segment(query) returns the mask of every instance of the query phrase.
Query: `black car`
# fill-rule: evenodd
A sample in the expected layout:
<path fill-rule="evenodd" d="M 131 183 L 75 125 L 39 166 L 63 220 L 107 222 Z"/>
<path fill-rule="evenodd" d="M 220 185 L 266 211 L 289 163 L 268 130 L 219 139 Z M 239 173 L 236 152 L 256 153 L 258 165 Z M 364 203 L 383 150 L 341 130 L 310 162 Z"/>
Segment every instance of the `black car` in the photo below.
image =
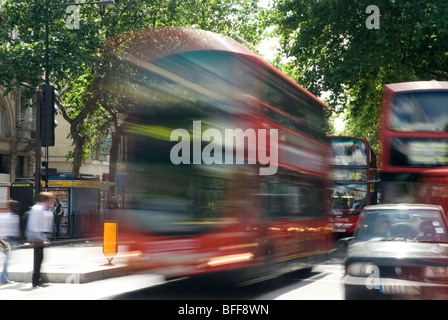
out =
<path fill-rule="evenodd" d="M 388 299 L 392 298 L 405 299 L 448 299 L 448 236 L 447 221 L 441 206 L 417 204 L 391 204 L 389 205 L 378 205 L 365 207 L 362 213 L 352 241 L 348 247 L 343 281 L 346 299 Z"/>

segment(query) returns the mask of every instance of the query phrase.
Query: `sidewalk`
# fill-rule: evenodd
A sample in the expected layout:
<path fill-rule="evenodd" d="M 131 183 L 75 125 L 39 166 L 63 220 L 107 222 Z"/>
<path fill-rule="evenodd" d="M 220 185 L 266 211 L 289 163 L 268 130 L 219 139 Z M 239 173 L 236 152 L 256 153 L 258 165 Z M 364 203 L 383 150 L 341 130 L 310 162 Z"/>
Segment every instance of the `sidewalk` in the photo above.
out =
<path fill-rule="evenodd" d="M 53 283 L 84 283 L 119 276 L 126 274 L 126 261 L 124 257 L 120 256 L 120 252 L 126 252 L 121 245 L 111 265 L 102 251 L 102 242 L 97 239 L 89 240 L 76 240 L 57 241 L 44 249 L 44 260 L 42 264 L 41 274 L 44 280 Z M 29 246 L 24 245 L 19 249 L 11 251 L 8 270 L 10 281 L 19 282 L 31 282 L 33 269 L 33 249 Z M 0 252 L 0 272 L 3 270 L 4 254 Z"/>

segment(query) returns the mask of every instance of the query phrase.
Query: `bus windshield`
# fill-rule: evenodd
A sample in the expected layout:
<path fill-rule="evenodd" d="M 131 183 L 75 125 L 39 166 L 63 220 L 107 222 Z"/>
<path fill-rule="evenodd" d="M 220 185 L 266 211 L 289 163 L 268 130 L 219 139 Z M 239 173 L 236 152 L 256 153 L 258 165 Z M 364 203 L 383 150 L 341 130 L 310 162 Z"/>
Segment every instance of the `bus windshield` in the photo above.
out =
<path fill-rule="evenodd" d="M 390 129 L 394 131 L 419 132 L 448 132 L 448 114 L 446 111 L 448 107 L 448 91 L 432 91 L 430 92 L 417 92 L 397 93 L 394 97 L 391 113 Z"/>
<path fill-rule="evenodd" d="M 366 204 L 367 200 L 367 184 L 336 184 L 332 186 L 331 204 L 331 213 L 335 215 L 355 213 L 360 211 Z"/>
<path fill-rule="evenodd" d="M 332 165 L 367 165 L 367 149 L 365 144 L 361 141 L 353 139 L 346 139 L 343 138 L 339 139 L 332 139 L 331 145 L 333 152 Z"/>

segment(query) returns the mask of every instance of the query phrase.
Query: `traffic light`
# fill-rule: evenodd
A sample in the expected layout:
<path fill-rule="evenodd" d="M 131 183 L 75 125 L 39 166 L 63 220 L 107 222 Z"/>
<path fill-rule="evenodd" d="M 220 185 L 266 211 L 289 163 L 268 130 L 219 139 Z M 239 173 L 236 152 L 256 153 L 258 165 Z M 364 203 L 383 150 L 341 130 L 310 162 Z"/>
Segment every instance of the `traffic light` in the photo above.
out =
<path fill-rule="evenodd" d="M 54 146 L 55 142 L 55 134 L 54 130 L 57 125 L 55 118 L 55 114 L 57 110 L 55 103 L 55 91 L 53 85 L 49 85 L 43 84 L 41 86 L 40 109 L 40 126 L 41 146 L 45 147 L 50 146 Z"/>

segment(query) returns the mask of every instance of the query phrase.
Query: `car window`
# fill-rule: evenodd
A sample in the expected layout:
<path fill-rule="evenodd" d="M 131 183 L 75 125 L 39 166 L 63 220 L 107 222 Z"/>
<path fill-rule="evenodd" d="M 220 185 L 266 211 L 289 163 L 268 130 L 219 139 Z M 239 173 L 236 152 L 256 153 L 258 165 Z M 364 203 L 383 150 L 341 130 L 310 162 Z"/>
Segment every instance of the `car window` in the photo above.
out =
<path fill-rule="evenodd" d="M 366 210 L 363 214 L 355 236 L 358 241 L 365 241 L 374 239 L 383 240 L 410 240 L 436 242 L 448 242 L 448 238 L 446 224 L 439 211 L 434 210 L 402 209 L 383 209 L 379 210 Z"/>

